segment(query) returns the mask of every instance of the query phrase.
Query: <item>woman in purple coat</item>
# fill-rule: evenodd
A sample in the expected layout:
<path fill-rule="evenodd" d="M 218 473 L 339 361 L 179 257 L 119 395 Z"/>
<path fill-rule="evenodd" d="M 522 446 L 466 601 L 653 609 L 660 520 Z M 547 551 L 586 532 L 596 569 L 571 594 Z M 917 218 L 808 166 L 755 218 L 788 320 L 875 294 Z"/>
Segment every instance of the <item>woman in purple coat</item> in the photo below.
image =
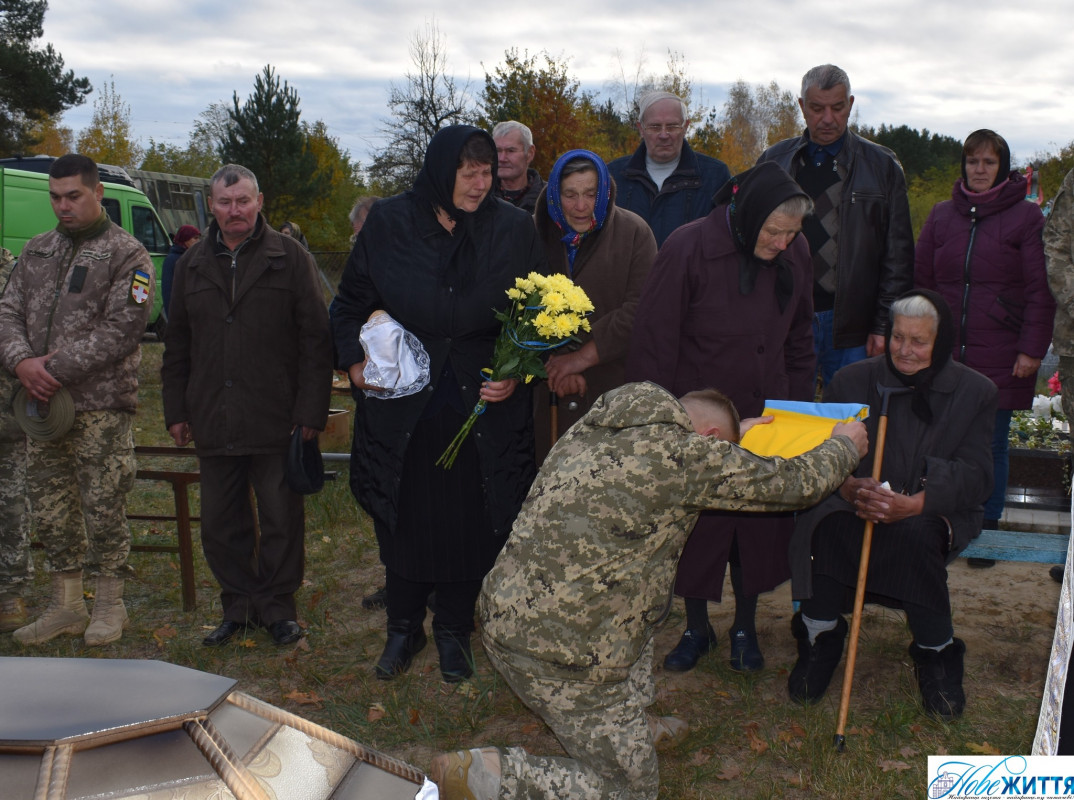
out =
<path fill-rule="evenodd" d="M 1003 512 L 1008 472 L 1008 433 L 1012 410 L 1030 408 L 1037 372 L 1051 340 L 1056 305 L 1048 286 L 1042 238 L 1044 219 L 1037 205 L 1025 201 L 1027 181 L 1019 172 L 1010 170 L 1010 150 L 1005 140 L 992 130 L 982 129 L 969 134 L 963 146 L 962 177 L 954 183 L 951 199 L 934 205 L 916 245 L 915 286 L 937 291 L 947 302 L 955 322 L 954 358 L 990 378 L 999 389 L 993 440 L 994 489 L 984 508 L 984 529 L 996 529 Z M 972 566 L 987 566 L 992 562 L 970 560 Z"/>
<path fill-rule="evenodd" d="M 812 211 L 812 201 L 781 167 L 767 161 L 732 178 L 714 197 L 715 208 L 708 216 L 678 228 L 663 244 L 639 300 L 627 363 L 627 380 L 650 380 L 677 395 L 711 386 L 729 395 L 743 417 L 760 417 L 766 399 L 813 400 L 815 361 L 812 332 L 812 265 L 807 240 L 799 235 L 803 217 Z M 675 592 L 686 600 L 687 628 L 677 647 L 664 660 L 665 669 L 687 671 L 716 644 L 716 635 L 708 620 L 707 602 L 720 601 L 726 568 L 729 562 L 737 612 L 730 632 L 732 668 L 743 671 L 759 671 L 764 663 L 755 632 L 755 615 L 758 593 L 771 590 L 790 576 L 787 552 L 793 521 L 791 516 L 706 512 L 701 515 L 679 561 Z"/>

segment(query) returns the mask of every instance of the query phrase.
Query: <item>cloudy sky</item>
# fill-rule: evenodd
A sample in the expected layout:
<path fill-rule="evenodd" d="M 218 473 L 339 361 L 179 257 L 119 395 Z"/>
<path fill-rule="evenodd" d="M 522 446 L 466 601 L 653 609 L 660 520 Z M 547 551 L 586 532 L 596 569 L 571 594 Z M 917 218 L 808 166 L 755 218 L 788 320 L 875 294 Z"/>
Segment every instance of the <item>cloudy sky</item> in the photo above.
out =
<path fill-rule="evenodd" d="M 131 108 L 134 132 L 142 139 L 185 145 L 193 119 L 211 103 L 249 95 L 255 75 L 269 62 L 299 93 L 304 120 L 322 119 L 352 157 L 365 163 L 383 140 L 389 84 L 405 85 L 413 36 L 435 23 L 445 46 L 449 70 L 476 95 L 507 49 L 553 54 L 587 89 L 608 97 L 610 82 L 626 73 L 662 71 L 669 49 L 682 54 L 705 106 L 720 106 L 732 81 L 771 82 L 796 93 L 804 70 L 818 63 L 834 62 L 850 73 L 860 122 L 902 124 L 959 138 L 978 127 L 993 127 L 1010 141 L 1016 162 L 1074 141 L 1074 37 L 1069 0 L 977 0 L 973 4 L 940 0 L 812 0 L 693 1 L 609 0 L 496 3 L 483 0 L 446 4 L 405 0 L 314 0 L 307 2 L 222 3 L 217 0 L 113 0 L 93 4 L 80 0 L 50 0 L 43 41 L 52 43 L 77 75 L 88 77 L 97 90 L 114 76 L 116 91 Z M 66 113 L 63 123 L 77 131 L 88 123 L 93 109 L 89 103 Z"/>

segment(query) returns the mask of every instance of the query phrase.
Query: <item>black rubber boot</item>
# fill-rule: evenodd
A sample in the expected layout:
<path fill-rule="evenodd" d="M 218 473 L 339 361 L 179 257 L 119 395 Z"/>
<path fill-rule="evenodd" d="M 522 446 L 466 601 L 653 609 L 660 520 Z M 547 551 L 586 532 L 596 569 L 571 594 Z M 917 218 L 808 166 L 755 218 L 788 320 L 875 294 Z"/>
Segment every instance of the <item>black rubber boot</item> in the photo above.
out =
<path fill-rule="evenodd" d="M 374 669 L 377 678 L 381 680 L 390 680 L 399 674 L 408 670 L 414 657 L 426 646 L 427 640 L 424 629 L 420 624 L 415 626 L 408 620 L 389 620 L 387 627 L 387 641 L 383 652 Z"/>
<path fill-rule="evenodd" d="M 946 721 L 951 721 L 961 716 L 965 706 L 965 697 L 962 684 L 965 648 L 964 642 L 955 637 L 952 642 L 940 651 L 919 648 L 914 642 L 910 644 L 909 653 L 914 663 L 914 669 L 922 697 L 922 702 L 925 709 Z"/>
<path fill-rule="evenodd" d="M 788 678 L 788 689 L 790 697 L 797 702 L 805 704 L 814 704 L 824 696 L 834 672 L 842 657 L 844 644 L 848 629 L 845 619 L 839 616 L 835 629 L 821 633 L 816 638 L 815 643 L 810 644 L 808 631 L 801 618 L 802 614 L 798 612 L 791 619 L 791 630 L 798 647 L 798 659 Z"/>
<path fill-rule="evenodd" d="M 443 680 L 449 683 L 457 683 L 469 678 L 473 675 L 473 666 L 474 660 L 470 645 L 470 631 L 456 632 L 434 626 L 433 633 L 439 656 L 440 668 Z"/>

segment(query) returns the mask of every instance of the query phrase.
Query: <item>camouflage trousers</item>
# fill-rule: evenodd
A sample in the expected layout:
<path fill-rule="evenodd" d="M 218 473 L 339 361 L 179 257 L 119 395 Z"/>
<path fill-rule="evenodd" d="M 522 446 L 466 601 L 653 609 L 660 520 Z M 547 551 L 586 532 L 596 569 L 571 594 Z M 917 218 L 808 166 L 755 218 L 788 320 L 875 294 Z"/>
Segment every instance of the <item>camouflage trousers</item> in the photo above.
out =
<path fill-rule="evenodd" d="M 30 555 L 28 507 L 26 496 L 26 438 L 9 408 L 5 407 L 0 412 L 0 596 L 8 595 L 21 596 L 32 581 L 32 562 Z"/>
<path fill-rule="evenodd" d="M 532 675 L 513 666 L 509 655 L 485 639 L 485 648 L 490 660 L 519 698 L 548 724 L 566 750 L 568 757 L 532 756 L 520 747 L 501 750 L 501 776 L 500 798 L 569 798 L 573 800 L 656 800 L 659 787 L 658 763 L 645 710 L 656 698 L 652 672 L 653 643 L 651 638 L 638 661 L 632 666 L 627 680 L 611 683 L 593 683 Z"/>
<path fill-rule="evenodd" d="M 1070 437 L 1074 442 L 1074 356 L 1060 356 L 1058 368 L 1060 382 L 1063 387 L 1061 398 L 1062 409 L 1070 425 Z"/>
<path fill-rule="evenodd" d="M 133 415 L 124 411 L 77 411 L 73 426 L 66 436 L 51 442 L 28 440 L 27 485 L 37 536 L 46 549 L 48 569 L 53 572 L 85 570 L 88 575 L 122 576 L 129 571 L 126 566 L 131 537 L 125 513 L 125 498 L 133 484 L 136 469 L 132 432 Z"/>

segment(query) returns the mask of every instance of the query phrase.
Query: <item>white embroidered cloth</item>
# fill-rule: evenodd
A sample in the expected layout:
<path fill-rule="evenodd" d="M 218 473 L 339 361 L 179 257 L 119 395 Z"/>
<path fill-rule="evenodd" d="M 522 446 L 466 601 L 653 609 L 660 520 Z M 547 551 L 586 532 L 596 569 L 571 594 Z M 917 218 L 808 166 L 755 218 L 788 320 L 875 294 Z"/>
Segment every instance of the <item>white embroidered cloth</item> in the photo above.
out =
<path fill-rule="evenodd" d="M 380 390 L 364 390 L 365 396 L 387 399 L 405 396 L 416 393 L 428 385 L 430 376 L 429 357 L 419 340 L 385 312 L 371 317 L 362 327 L 359 339 L 368 358 L 363 374 L 366 383 Z"/>

